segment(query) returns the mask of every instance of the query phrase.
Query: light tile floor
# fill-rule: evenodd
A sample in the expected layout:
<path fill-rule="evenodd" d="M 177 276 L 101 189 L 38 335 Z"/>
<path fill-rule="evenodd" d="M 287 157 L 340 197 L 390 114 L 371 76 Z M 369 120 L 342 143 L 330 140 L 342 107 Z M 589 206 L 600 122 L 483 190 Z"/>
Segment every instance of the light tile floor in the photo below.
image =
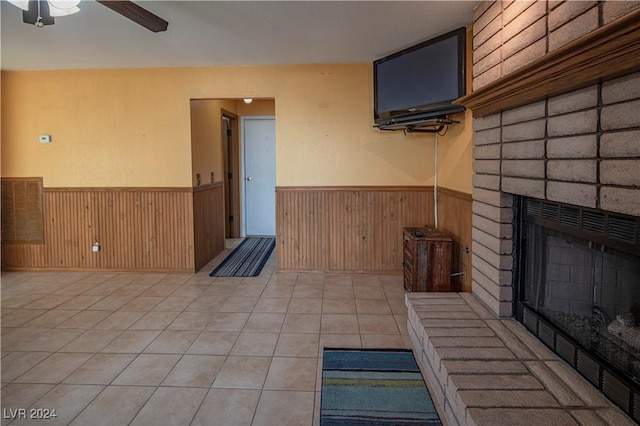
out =
<path fill-rule="evenodd" d="M 212 278 L 207 275 L 231 250 L 227 250 L 196 274 L 81 272 L 2 272 L 1 371 L 3 425 L 39 424 L 110 425 L 139 424 L 166 425 L 318 425 L 323 347 L 366 347 L 411 348 L 406 329 L 406 310 L 401 276 L 275 273 L 275 251 L 258 278 Z M 30 414 L 42 415 L 53 409 L 58 417 L 47 421 L 30 419 Z M 25 418 L 18 409 L 27 409 Z"/>

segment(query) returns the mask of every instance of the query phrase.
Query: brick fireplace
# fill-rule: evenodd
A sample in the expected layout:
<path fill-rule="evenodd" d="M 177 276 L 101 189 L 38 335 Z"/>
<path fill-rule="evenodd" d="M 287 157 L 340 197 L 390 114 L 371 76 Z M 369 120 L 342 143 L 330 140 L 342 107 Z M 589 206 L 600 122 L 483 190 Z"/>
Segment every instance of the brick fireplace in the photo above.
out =
<path fill-rule="evenodd" d="M 513 309 L 513 218 L 514 194 L 639 216 L 640 209 L 640 73 L 636 72 L 496 113 L 479 117 L 474 113 L 474 134 L 473 275 L 473 292 L 499 316 L 511 316 Z M 629 13 L 629 9 L 640 7 L 638 2 L 540 2 L 517 2 L 501 9 L 503 3 L 483 2 L 477 7 L 474 28 L 474 92 L 490 83 L 488 74 L 503 78 L 516 73 L 515 62 L 522 66 L 545 55 L 544 45 L 552 51 L 575 38 Z M 488 55 L 486 45 L 501 46 Z M 512 8 L 520 8 L 530 5 L 518 15 Z M 516 43 L 520 45 L 517 51 L 508 47 Z M 503 24 L 493 29 L 497 20 Z M 492 16 L 490 24 L 483 22 Z M 493 39 L 508 39 L 499 43 Z M 489 37 L 485 34 L 496 31 Z"/>
<path fill-rule="evenodd" d="M 529 339 L 516 327 L 509 325 L 510 333 L 499 333 L 497 324 L 473 303 L 476 299 L 497 318 L 513 318 L 516 311 L 520 274 L 518 238 L 521 196 L 539 203 L 547 202 L 605 214 L 611 213 L 634 219 L 640 217 L 640 30 L 640 1 L 533 1 L 504 2 L 484 1 L 476 7 L 473 30 L 473 93 L 461 100 L 474 114 L 473 243 L 472 250 L 473 300 L 464 297 L 465 302 L 447 300 L 445 304 L 461 306 L 458 310 L 442 306 L 437 316 L 429 312 L 432 304 L 430 296 L 410 302 L 410 334 L 427 367 L 427 375 L 440 383 L 437 387 L 450 422 L 491 422 L 488 412 L 473 407 L 497 409 L 504 406 L 504 416 L 520 417 L 510 410 L 515 406 L 533 408 L 526 402 L 518 402 L 517 391 L 523 382 L 510 389 L 514 402 L 501 401 L 498 389 L 487 388 L 485 398 L 495 390 L 496 400 L 475 402 L 460 380 L 473 369 L 451 372 L 450 364 L 459 359 L 507 362 L 513 354 L 527 365 L 527 371 L 516 374 L 537 379 L 556 398 L 535 412 L 539 421 L 547 415 L 559 415 L 558 407 L 584 407 L 576 400 L 568 401 L 544 372 L 536 371 L 535 363 L 546 359 L 535 350 L 536 344 L 529 340 L 529 354 L 520 347 Z M 475 346 L 465 358 L 462 347 L 455 353 L 437 348 L 446 345 L 441 338 L 459 339 L 463 336 L 492 336 L 495 332 L 510 353 L 500 353 L 501 344 L 468 340 L 463 345 Z M 627 393 L 617 399 L 615 392 L 606 395 L 628 414 L 640 422 L 640 394 Z M 467 321 L 459 330 L 442 332 L 434 318 Z M 600 411 L 592 420 L 613 424 L 629 420 L 608 418 Z M 566 410 L 572 415 L 564 420 L 584 422 L 585 411 Z M 586 404 L 597 411 L 599 404 L 592 401 Z M 477 367 L 477 374 L 487 374 L 485 367 Z M 640 239 L 640 232 L 636 228 L 635 243 Z M 484 330 L 481 320 L 494 333 Z M 557 380 L 570 387 L 568 380 Z"/>
<path fill-rule="evenodd" d="M 515 195 L 519 195 L 636 216 L 640 216 L 640 119 L 640 72 L 521 107 L 474 120 L 474 138 L 473 267 L 473 292 L 499 316 L 511 316 L 513 311 L 514 223 L 514 209 Z"/>
<path fill-rule="evenodd" d="M 640 409 L 640 377 L 638 370 L 640 344 L 633 335 L 640 327 L 638 292 L 629 289 L 640 280 L 638 248 L 640 207 L 640 73 L 623 71 L 609 74 L 576 90 L 565 91 L 559 86 L 551 88 L 558 94 L 474 119 L 473 269 L 473 293 L 500 317 L 514 315 L 547 344 L 627 412 Z M 533 2 L 518 17 L 511 9 L 517 6 L 486 2 L 479 6 L 474 27 L 474 91 L 488 83 L 487 74 L 496 67 L 507 77 L 514 71 L 513 60 L 522 66 L 539 55 L 548 54 L 626 14 L 638 3 L 625 2 Z M 557 225 L 561 225 L 560 212 L 577 212 L 573 222 L 591 216 L 601 218 L 602 236 L 582 223 L 566 228 L 568 233 L 529 231 L 529 240 L 540 239 L 545 243 L 521 245 L 517 237 L 527 235 L 528 228 L 515 217 L 525 215 L 523 198 L 530 200 L 527 205 L 539 204 L 541 217 L 544 209 L 558 214 Z M 604 241 L 610 214 L 614 223 L 629 223 L 621 231 L 624 235 Z M 630 257 L 609 247 L 621 238 L 628 240 Z M 495 16 L 503 25 L 489 38 L 482 34 L 493 31 L 487 17 Z M 554 256 L 574 256 L 572 268 L 564 268 Z M 486 46 L 495 37 L 502 39 L 499 48 L 488 54 Z M 631 334 L 625 341 L 611 335 L 610 330 L 616 326 L 619 333 Z M 596 275 L 611 274 L 608 282 L 586 285 L 602 279 Z M 593 260 L 599 249 L 604 259 L 597 266 Z M 583 239 L 571 243 L 574 228 Z M 534 299 L 526 290 L 533 286 L 538 293 Z M 510 28 L 514 25 L 525 29 L 518 35 Z M 610 304 L 612 297 L 621 300 L 617 307 Z M 510 46 L 516 43 L 520 49 L 516 54 Z M 501 58 L 494 66 L 492 56 Z M 610 339 L 618 339 L 619 344 L 612 344 Z M 564 300 L 556 296 L 565 292 Z"/>

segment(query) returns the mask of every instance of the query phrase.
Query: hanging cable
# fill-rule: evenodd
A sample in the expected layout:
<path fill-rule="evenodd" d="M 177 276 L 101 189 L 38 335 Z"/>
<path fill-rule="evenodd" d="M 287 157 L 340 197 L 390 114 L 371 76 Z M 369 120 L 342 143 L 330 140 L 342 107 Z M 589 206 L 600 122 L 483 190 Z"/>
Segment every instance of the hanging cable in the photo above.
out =
<path fill-rule="evenodd" d="M 437 188 L 437 181 L 438 159 L 438 133 L 435 133 L 434 164 L 434 212 L 435 228 L 438 229 L 438 209 Z"/>

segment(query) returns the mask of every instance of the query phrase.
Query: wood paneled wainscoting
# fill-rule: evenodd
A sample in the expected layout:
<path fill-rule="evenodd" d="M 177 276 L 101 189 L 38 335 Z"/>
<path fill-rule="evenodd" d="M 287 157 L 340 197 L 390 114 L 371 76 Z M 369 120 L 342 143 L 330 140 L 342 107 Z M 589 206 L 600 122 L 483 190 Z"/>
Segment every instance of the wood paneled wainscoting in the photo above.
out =
<path fill-rule="evenodd" d="M 451 272 L 455 274 L 452 280 L 452 288 L 457 291 L 472 292 L 471 261 L 472 227 L 472 195 L 445 188 L 438 188 L 438 229 L 453 239 L 451 255 L 452 259 Z"/>
<path fill-rule="evenodd" d="M 335 272 L 402 273 L 402 228 L 434 226 L 433 187 L 391 187 L 276 187 L 276 210 L 277 270 L 293 270 Z M 439 227 L 456 241 L 454 251 L 471 245 L 471 196 L 457 191 L 438 189 Z M 471 291 L 470 277 L 460 276 L 452 281 L 457 290 Z M 461 271 L 460 262 L 469 262 L 468 254 L 456 256 L 451 272 Z"/>
<path fill-rule="evenodd" d="M 209 188 L 198 189 L 190 188 L 43 188 L 43 208 L 44 238 L 43 243 L 2 243 L 2 267 L 8 269 L 39 269 L 145 271 L 194 272 L 197 264 L 203 263 L 207 256 L 213 257 L 220 238 L 224 241 L 224 228 L 219 229 L 220 235 L 214 235 L 215 223 L 222 223 L 224 211 L 222 203 L 212 207 L 222 192 L 221 185 L 214 184 Z M 99 252 L 92 252 L 92 246 L 97 241 L 100 246 Z M 213 224 L 205 222 L 207 214 Z M 2 205 L 3 214 L 8 206 Z M 220 211 L 217 218 L 214 210 Z"/>
<path fill-rule="evenodd" d="M 193 203 L 195 258 L 195 269 L 199 270 L 214 257 L 224 250 L 225 242 L 225 229 L 224 190 L 222 182 L 215 183 L 201 186 L 193 188 Z"/>

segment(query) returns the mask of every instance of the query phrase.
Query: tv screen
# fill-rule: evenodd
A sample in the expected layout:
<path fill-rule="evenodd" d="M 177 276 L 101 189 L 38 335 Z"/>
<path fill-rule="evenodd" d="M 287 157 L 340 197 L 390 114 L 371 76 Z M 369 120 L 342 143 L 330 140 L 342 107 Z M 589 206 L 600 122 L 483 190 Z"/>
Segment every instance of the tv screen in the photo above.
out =
<path fill-rule="evenodd" d="M 453 100 L 465 95 L 465 41 L 466 31 L 464 27 L 377 60 L 373 63 L 374 79 L 374 120 L 377 125 L 391 124 L 436 117 L 462 111 L 465 107 L 451 104 Z"/>

